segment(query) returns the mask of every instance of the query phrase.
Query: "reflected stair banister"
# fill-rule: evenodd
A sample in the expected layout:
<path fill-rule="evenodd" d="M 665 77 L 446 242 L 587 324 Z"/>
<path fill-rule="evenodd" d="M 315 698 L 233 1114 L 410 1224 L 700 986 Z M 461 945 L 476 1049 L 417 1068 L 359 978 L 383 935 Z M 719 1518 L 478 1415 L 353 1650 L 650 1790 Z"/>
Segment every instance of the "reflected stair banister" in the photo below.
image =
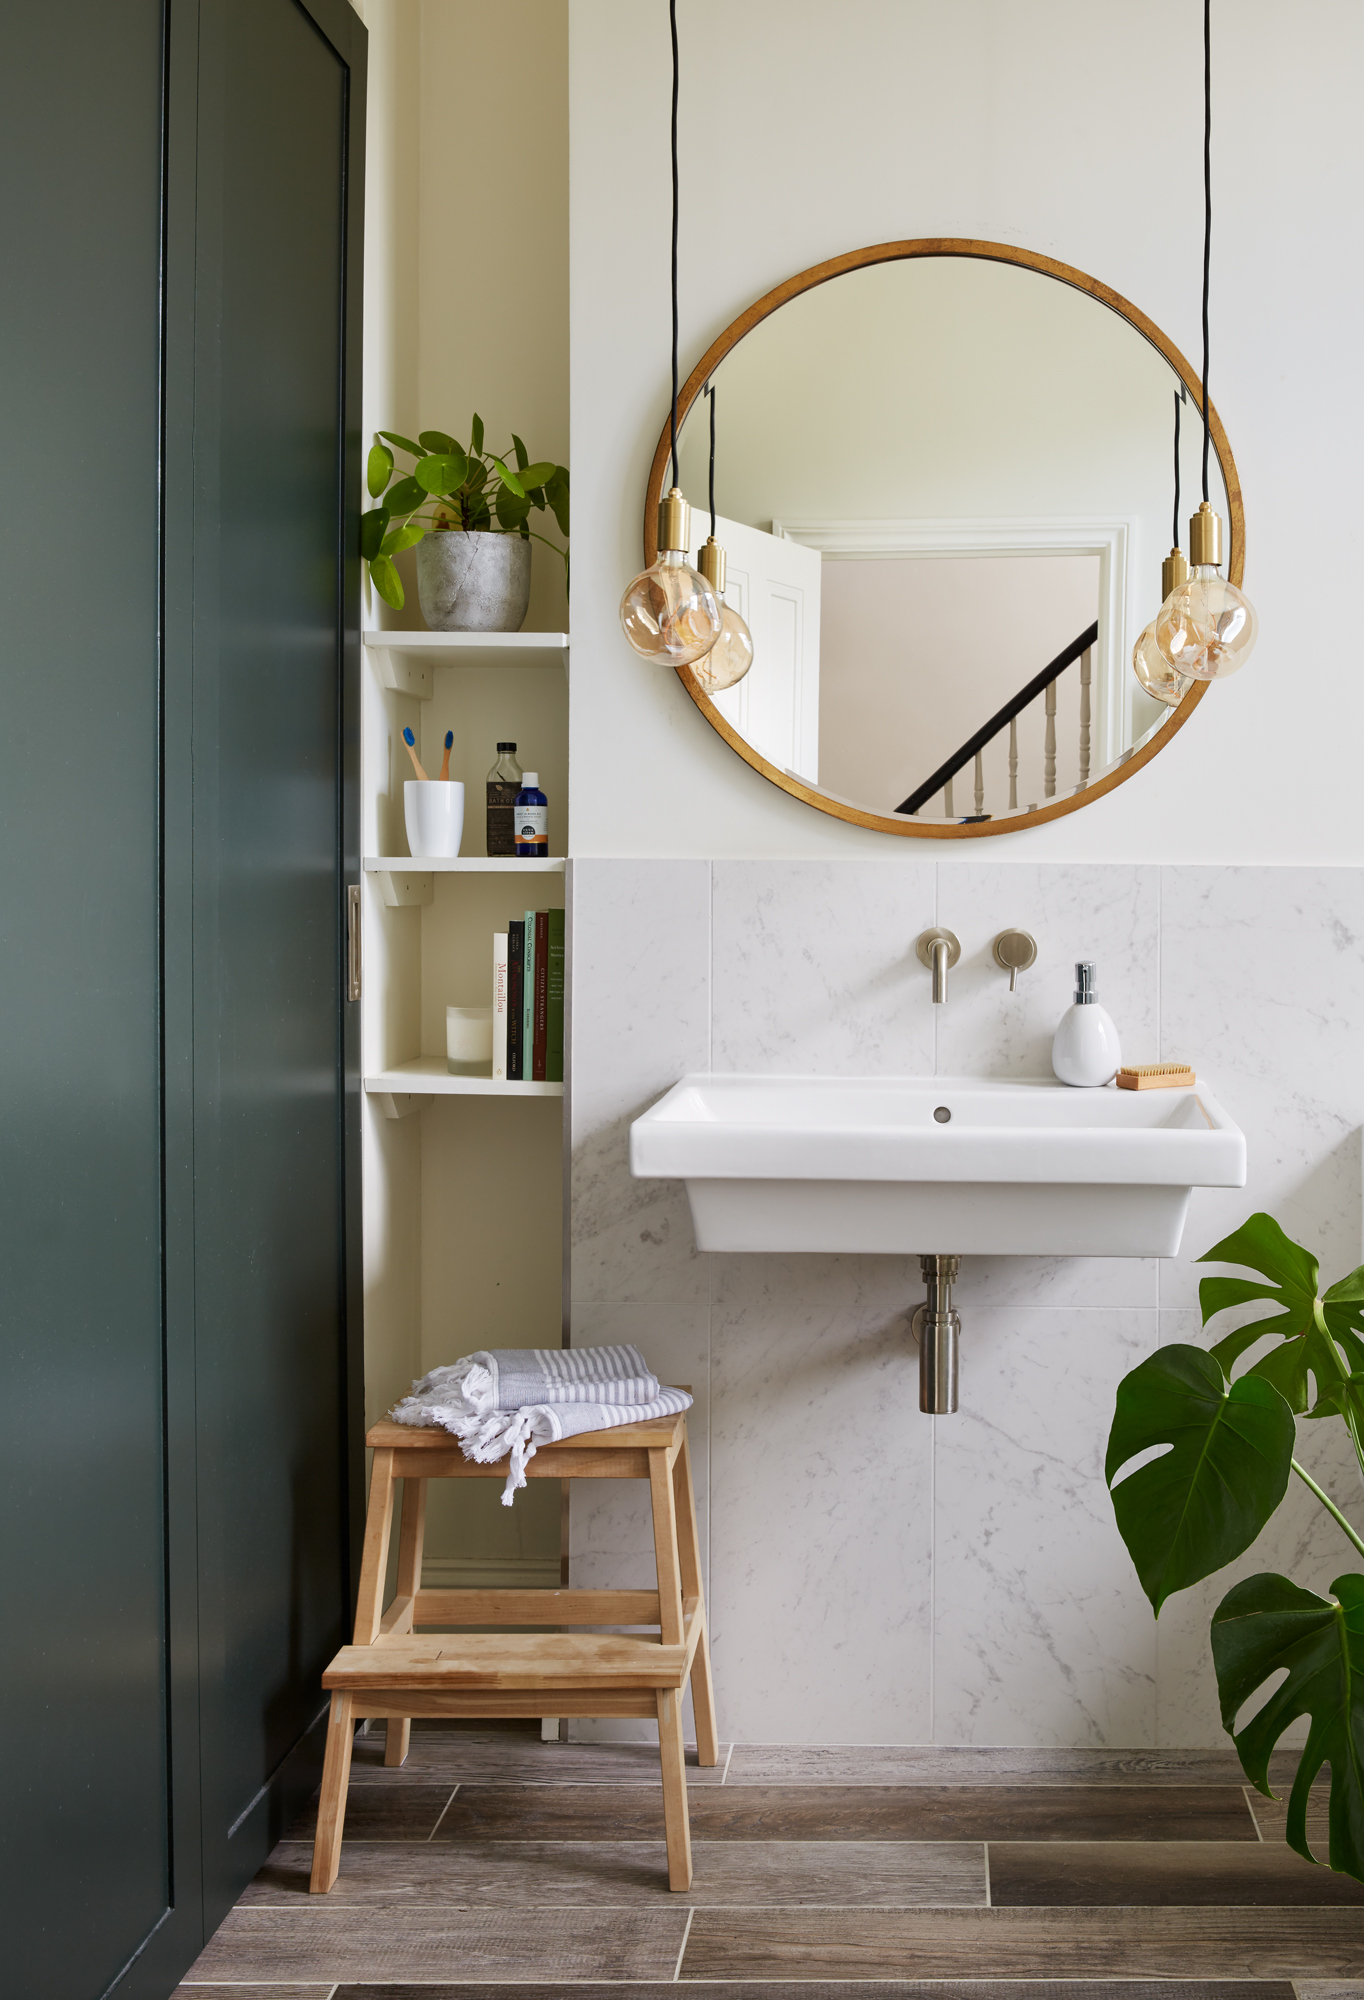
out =
<path fill-rule="evenodd" d="M 913 816 L 940 789 L 946 792 L 956 774 L 1034 699 L 1067 668 L 1097 642 L 1098 628 L 1096 620 L 1035 676 L 904 801 L 894 809 L 897 815 Z"/>

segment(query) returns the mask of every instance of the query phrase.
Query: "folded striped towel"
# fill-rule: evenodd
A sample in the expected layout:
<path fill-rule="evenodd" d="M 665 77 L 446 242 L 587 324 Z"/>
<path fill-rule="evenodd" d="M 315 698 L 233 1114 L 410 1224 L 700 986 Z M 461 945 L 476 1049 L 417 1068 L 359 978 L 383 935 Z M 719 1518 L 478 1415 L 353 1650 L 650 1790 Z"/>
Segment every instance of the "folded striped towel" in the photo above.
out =
<path fill-rule="evenodd" d="M 390 1412 L 395 1421 L 421 1427 L 442 1426 L 458 1438 L 466 1459 L 488 1464 L 510 1455 L 510 1465 L 501 1503 L 510 1507 L 515 1492 L 526 1485 L 525 1467 L 540 1445 L 569 1436 L 674 1415 L 692 1406 L 687 1392 L 662 1387 L 635 1346 L 540 1350 L 482 1350 L 429 1373 Z"/>

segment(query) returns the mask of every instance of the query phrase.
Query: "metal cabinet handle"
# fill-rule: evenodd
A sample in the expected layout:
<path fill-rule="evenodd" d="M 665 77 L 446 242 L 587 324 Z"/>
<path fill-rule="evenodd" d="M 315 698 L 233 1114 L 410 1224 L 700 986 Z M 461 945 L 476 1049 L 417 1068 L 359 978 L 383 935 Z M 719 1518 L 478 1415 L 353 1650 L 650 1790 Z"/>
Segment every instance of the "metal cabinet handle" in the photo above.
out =
<path fill-rule="evenodd" d="M 347 999 L 351 1002 L 358 1002 L 361 996 L 360 886 L 355 884 L 347 887 L 348 936 L 347 943 Z"/>

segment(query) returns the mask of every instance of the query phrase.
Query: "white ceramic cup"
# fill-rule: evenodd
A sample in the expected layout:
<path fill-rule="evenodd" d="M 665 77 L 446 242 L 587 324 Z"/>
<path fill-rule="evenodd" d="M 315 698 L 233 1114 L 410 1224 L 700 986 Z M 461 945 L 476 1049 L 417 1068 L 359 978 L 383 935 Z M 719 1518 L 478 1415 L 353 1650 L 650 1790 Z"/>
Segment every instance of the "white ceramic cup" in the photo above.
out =
<path fill-rule="evenodd" d="M 450 1006 L 446 1008 L 447 1031 L 447 1065 L 450 1074 L 463 1075 L 478 1074 L 490 1075 L 493 1045 L 493 1011 L 491 1007 L 466 1007 Z"/>
<path fill-rule="evenodd" d="M 465 787 L 461 781 L 413 780 L 404 782 L 405 824 L 412 858 L 454 858 L 458 856 L 462 837 Z"/>

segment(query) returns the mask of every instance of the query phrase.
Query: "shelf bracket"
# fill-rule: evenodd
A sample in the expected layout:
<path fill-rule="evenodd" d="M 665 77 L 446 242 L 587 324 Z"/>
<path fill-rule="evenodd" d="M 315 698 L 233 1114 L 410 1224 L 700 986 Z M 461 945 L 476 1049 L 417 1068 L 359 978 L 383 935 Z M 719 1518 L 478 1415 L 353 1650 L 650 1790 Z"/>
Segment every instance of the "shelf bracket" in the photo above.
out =
<path fill-rule="evenodd" d="M 386 1119 L 399 1120 L 421 1110 L 424 1100 L 422 1094 L 412 1093 L 393 1093 L 380 1091 L 376 1093 Z"/>
<path fill-rule="evenodd" d="M 379 870 L 378 873 L 386 906 L 394 908 L 432 904 L 434 897 L 434 872 Z"/>
<path fill-rule="evenodd" d="M 394 691 L 428 701 L 433 695 L 433 674 L 431 664 L 394 649 L 374 648 L 382 685 Z"/>

